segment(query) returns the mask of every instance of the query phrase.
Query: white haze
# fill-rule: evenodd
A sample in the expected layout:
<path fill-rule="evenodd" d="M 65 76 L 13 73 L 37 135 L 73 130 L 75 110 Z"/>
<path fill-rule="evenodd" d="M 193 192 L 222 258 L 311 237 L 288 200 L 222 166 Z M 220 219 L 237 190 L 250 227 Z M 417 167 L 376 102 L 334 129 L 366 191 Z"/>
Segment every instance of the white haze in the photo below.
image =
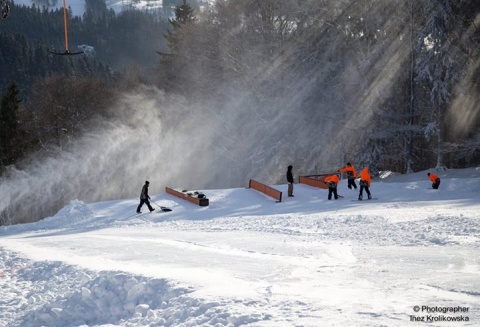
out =
<path fill-rule="evenodd" d="M 298 134 L 289 129 L 290 113 L 279 114 L 275 119 L 268 119 L 270 115 L 243 100 L 233 101 L 223 108 L 199 107 L 180 98 L 167 96 L 159 89 L 143 87 L 121 97 L 114 109 L 116 119 L 98 123 L 99 128 L 82 136 L 68 149 L 58 151 L 47 158 L 36 160 L 22 170 L 12 169 L 3 177 L 0 189 L 0 211 L 7 215 L 5 223 L 29 221 L 35 217 L 48 215 L 75 198 L 85 201 L 99 201 L 138 195 L 145 180 L 150 180 L 152 193 L 161 193 L 165 186 L 186 188 L 229 187 L 245 187 L 251 177 L 265 181 L 283 181 L 285 168 L 296 159 L 292 153 L 300 146 Z"/>
<path fill-rule="evenodd" d="M 142 87 L 122 96 L 113 110 L 116 114 L 115 119 L 98 123 L 99 127 L 80 138 L 71 148 L 52 154 L 49 158 L 37 160 L 23 170 L 11 170 L 2 180 L 0 187 L 0 212 L 4 223 L 30 221 L 53 214 L 74 198 L 89 202 L 138 196 L 145 179 L 151 182 L 151 193 L 163 192 L 165 185 L 190 189 L 242 187 L 252 178 L 271 184 L 285 181 L 286 166 L 293 164 L 295 176 L 336 170 L 362 149 L 363 133 L 371 131 L 372 114 L 379 111 L 404 68 L 409 66 L 410 56 L 404 42 L 399 38 L 388 38 L 378 49 L 371 49 L 368 53 L 348 54 L 348 65 L 339 68 L 330 58 L 338 50 L 333 43 L 331 48 L 323 49 L 321 57 L 327 64 L 320 67 L 325 74 L 306 72 L 302 76 L 290 74 L 287 68 L 293 56 L 290 49 L 270 62 L 258 63 L 253 70 L 255 56 L 245 59 L 246 70 L 253 73 L 245 74 L 243 82 L 247 91 L 230 86 L 221 91 L 223 99 L 230 99 L 221 105 L 200 105 L 175 96 L 170 96 L 153 87 Z M 252 94 L 263 77 L 279 95 L 276 100 L 273 95 Z M 322 101 L 308 104 L 312 107 L 304 110 L 306 100 L 317 94 L 322 94 Z M 230 38 L 219 42 L 219 47 L 227 52 L 234 42 Z M 454 108 L 465 108 L 470 113 L 476 112 L 472 100 L 469 107 L 455 102 Z M 391 16 L 385 28 L 396 29 L 395 17 Z M 409 26 L 399 29 L 399 35 L 408 35 Z M 205 71 L 190 72 L 207 80 Z M 465 126 L 466 122 L 458 120 L 459 127 Z"/>
<path fill-rule="evenodd" d="M 316 86 L 313 80 L 317 77 L 306 75 L 304 79 L 289 85 L 290 93 L 273 100 L 261 100 L 262 95 L 240 90 L 224 90 L 229 100 L 223 105 L 202 106 L 179 97 L 167 95 L 153 87 L 142 87 L 122 96 L 113 110 L 116 119 L 97 123 L 100 127 L 84 135 L 70 149 L 60 151 L 46 159 L 38 160 L 22 171 L 11 171 L 3 181 L 0 190 L 0 212 L 4 211 L 4 223 L 30 221 L 36 217 L 50 215 L 73 199 L 92 202 L 138 195 L 145 180 L 151 181 L 151 192 L 160 193 L 167 186 L 186 188 L 218 188 L 247 186 L 251 177 L 266 183 L 284 182 L 286 166 L 293 163 L 295 175 L 302 175 L 335 170 L 351 159 L 347 157 L 350 149 L 363 141 L 357 136 L 370 122 L 372 113 L 376 110 L 391 86 L 400 64 L 377 76 L 370 76 L 371 86 L 363 96 L 355 97 L 355 86 L 341 94 L 328 94 L 325 102 L 316 104 L 316 117 L 310 117 L 312 110 L 300 111 L 300 105 Z M 355 67 L 347 67 L 338 81 L 356 80 L 352 76 Z M 349 113 L 345 116 L 345 108 L 353 108 Z M 288 60 L 280 57 L 279 62 Z M 323 90 L 327 94 L 333 90 Z"/>
<path fill-rule="evenodd" d="M 174 182 L 186 187 L 197 185 L 205 185 L 212 175 L 205 168 L 211 154 L 207 154 L 208 146 L 214 136 L 215 129 L 210 119 L 199 125 L 202 116 L 191 110 L 176 97 L 174 104 L 159 91 L 154 89 L 144 89 L 132 94 L 123 96 L 116 108 L 117 118 L 111 121 L 100 123 L 100 128 L 83 136 L 68 150 L 59 152 L 46 159 L 36 161 L 26 169 L 11 171 L 1 184 L 1 212 L 10 204 L 12 209 L 22 211 L 26 208 L 34 215 L 52 206 L 52 202 L 58 200 L 58 205 L 75 198 L 83 199 L 87 201 L 129 196 L 139 193 L 144 181 L 150 179 L 152 192 L 160 192 L 164 186 Z"/>
<path fill-rule="evenodd" d="M 137 89 L 121 97 L 115 109 L 117 119 L 97 124 L 102 127 L 90 132 L 79 139 L 70 149 L 59 152 L 46 159 L 36 161 L 22 171 L 11 171 L 0 186 L 0 209 L 7 223 L 29 221 L 52 214 L 71 200 L 76 199 L 88 202 L 137 196 L 145 180 L 150 180 L 152 193 L 162 192 L 165 186 L 188 188 L 218 188 L 247 186 L 248 180 L 254 178 L 266 183 L 284 182 L 286 166 L 293 164 L 296 175 L 336 170 L 346 162 L 350 148 L 363 141 L 356 136 L 369 124 L 371 116 L 390 89 L 401 63 L 406 57 L 403 52 L 397 51 L 396 63 L 387 70 L 375 70 L 369 78 L 370 84 L 366 92 L 360 94 L 358 85 L 363 79 L 361 69 L 354 64 L 360 62 L 352 57 L 350 65 L 341 69 L 331 67 L 337 73 L 333 78 L 338 87 L 330 86 L 332 76 L 325 75 L 325 81 L 318 81 L 318 74 L 307 74 L 300 80 L 293 79 L 280 68 L 288 65 L 291 55 L 288 51 L 271 62 L 260 62 L 245 57 L 249 72 L 244 81 L 248 91 L 225 87 L 223 98 L 228 100 L 224 105 L 204 106 L 176 97 L 167 96 L 161 91 L 154 88 Z M 264 78 L 274 90 L 286 90 L 273 100 L 271 95 L 255 94 L 255 88 Z M 323 92 L 325 100 L 306 110 L 300 106 L 316 92 Z M 378 65 L 389 65 L 388 59 L 378 54 Z M 398 49 L 398 39 L 392 39 L 390 49 Z M 221 48 L 232 47 L 227 43 L 220 43 Z M 190 72 L 204 77 L 206 72 Z M 326 50 L 325 59 L 335 47 Z"/>

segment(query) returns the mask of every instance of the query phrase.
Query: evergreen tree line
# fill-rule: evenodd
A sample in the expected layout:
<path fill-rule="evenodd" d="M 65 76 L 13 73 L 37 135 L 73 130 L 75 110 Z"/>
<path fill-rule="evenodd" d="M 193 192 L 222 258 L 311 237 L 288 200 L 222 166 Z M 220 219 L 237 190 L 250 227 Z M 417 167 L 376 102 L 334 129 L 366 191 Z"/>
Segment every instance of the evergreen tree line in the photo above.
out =
<path fill-rule="evenodd" d="M 116 15 L 112 9 L 108 10 L 103 0 L 87 0 L 86 5 L 86 10 L 83 17 L 73 16 L 69 7 L 68 15 L 69 51 L 74 52 L 79 50 L 78 46 L 83 45 L 93 47 L 94 51 L 83 56 L 71 58 L 55 56 L 49 52 L 64 52 L 65 48 L 64 40 L 63 9 L 57 9 L 48 11 L 44 8 L 20 6 L 11 3 L 11 12 L 8 18 L 1 21 L 0 30 L 1 41 L 0 64 L 2 71 L 1 89 L 4 90 L 12 80 L 26 90 L 30 87 L 37 76 L 43 77 L 56 72 L 64 72 L 68 70 L 74 70 L 76 74 L 89 74 L 93 72 L 103 74 L 109 70 L 119 71 L 133 62 L 144 68 L 151 67 L 156 61 L 156 51 L 165 47 L 162 34 L 168 27 L 167 19 L 156 17 L 146 12 L 135 10 L 126 10 Z"/>
<path fill-rule="evenodd" d="M 258 1 L 244 0 L 221 0 L 205 15 L 197 15 L 185 1 L 166 37 L 171 53 L 161 53 L 156 75 L 161 88 L 184 95 L 195 100 L 216 101 L 219 108 L 234 107 L 233 111 L 245 111 L 258 118 L 250 122 L 242 120 L 236 130 L 237 135 L 258 133 L 258 140 L 265 141 L 265 130 L 269 130 L 271 143 L 262 154 L 267 160 L 279 162 L 278 170 L 286 160 L 298 160 L 297 167 L 323 165 L 324 169 L 342 165 L 346 160 L 368 165 L 374 170 L 383 169 L 405 172 L 433 168 L 474 166 L 480 163 L 480 81 L 480 28 L 477 17 L 480 13 L 480 2 L 459 0 L 391 1 L 369 0 L 365 1 L 271 0 Z M 293 145 L 288 158 L 276 156 L 277 143 L 282 141 Z M 232 135 L 232 126 L 225 122 L 225 134 Z M 252 144 L 249 152 L 254 153 L 259 144 Z M 239 144 L 235 141 L 230 144 L 234 148 Z M 238 93 L 245 95 L 239 100 Z M 259 158 L 251 158 L 252 163 Z"/>
<path fill-rule="evenodd" d="M 98 115 L 106 115 L 107 106 L 113 101 L 114 90 L 118 91 L 128 84 L 129 70 L 135 69 L 135 74 L 142 75 L 155 61 L 157 56 L 156 51 L 162 48 L 164 41 L 161 35 L 167 29 L 168 19 L 160 20 L 148 13 L 134 10 L 128 10 L 117 15 L 111 10 L 107 10 L 105 2 L 96 0 L 87 0 L 84 17 L 73 17 L 69 9 L 68 21 L 70 52 L 75 52 L 81 43 L 94 47 L 96 52 L 73 56 L 59 56 L 51 52 L 64 52 L 63 8 L 49 11 L 35 7 L 18 6 L 12 3 L 10 16 L 0 22 L 0 88 L 2 96 L 1 116 L 0 173 L 9 165 L 17 164 L 31 154 L 40 152 L 47 153 L 55 146 L 65 146 L 74 141 L 76 137 L 87 130 L 90 122 Z"/>
<path fill-rule="evenodd" d="M 3 32 L 0 32 L 0 73 L 2 77 L 0 81 L 0 88 L 5 91 L 13 81 L 16 84 L 24 96 L 29 96 L 33 85 L 36 80 L 56 74 L 63 74 L 81 76 L 101 76 L 107 79 L 112 78 L 112 72 L 109 66 L 103 64 L 92 58 L 85 56 L 74 57 L 60 56 L 50 53 L 51 49 L 40 41 L 33 43 L 20 34 L 14 35 Z"/>

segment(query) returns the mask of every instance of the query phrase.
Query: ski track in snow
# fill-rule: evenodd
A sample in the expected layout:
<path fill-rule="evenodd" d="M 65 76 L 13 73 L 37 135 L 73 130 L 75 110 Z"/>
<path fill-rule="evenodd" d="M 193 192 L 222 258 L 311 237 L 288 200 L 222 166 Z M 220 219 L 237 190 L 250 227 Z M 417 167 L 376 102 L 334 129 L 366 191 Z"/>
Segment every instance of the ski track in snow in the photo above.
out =
<path fill-rule="evenodd" d="M 426 323 L 412 322 L 410 317 L 427 315 L 413 310 L 413 306 L 467 307 L 468 322 L 430 322 L 429 326 L 480 326 L 480 191 L 478 169 L 445 172 L 439 192 L 428 188 L 428 181 L 419 182 L 425 173 L 391 177 L 383 182 L 374 181 L 371 190 L 378 200 L 353 202 L 358 193 L 343 186 L 339 192 L 346 197 L 337 201 L 326 201 L 326 191 L 295 184 L 295 196 L 278 203 L 252 190 L 242 189 L 204 191 L 210 199 L 210 207 L 201 208 L 165 194 L 152 197 L 155 202 L 173 208 L 174 212 L 134 214 L 137 198 L 89 204 L 74 200 L 54 216 L 35 223 L 5 227 L 0 230 L 0 326 L 314 326 L 420 326 Z M 285 191 L 286 185 L 274 186 Z M 455 318 L 461 313 L 448 313 Z"/>

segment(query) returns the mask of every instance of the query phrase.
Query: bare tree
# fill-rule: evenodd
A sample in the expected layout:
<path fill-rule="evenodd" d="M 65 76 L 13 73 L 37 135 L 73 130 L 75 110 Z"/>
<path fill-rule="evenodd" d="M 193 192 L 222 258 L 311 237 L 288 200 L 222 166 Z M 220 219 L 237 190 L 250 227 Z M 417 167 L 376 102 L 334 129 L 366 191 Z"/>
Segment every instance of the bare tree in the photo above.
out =
<path fill-rule="evenodd" d="M 105 81 L 82 78 L 68 77 L 64 75 L 58 75 L 38 81 L 35 86 L 33 96 L 28 106 L 34 115 L 37 128 L 38 141 L 47 152 L 50 146 L 59 147 L 68 146 L 76 137 L 80 135 L 88 129 L 88 125 L 99 115 L 105 115 L 107 104 L 111 103 L 113 95 L 112 87 L 107 85 Z"/>

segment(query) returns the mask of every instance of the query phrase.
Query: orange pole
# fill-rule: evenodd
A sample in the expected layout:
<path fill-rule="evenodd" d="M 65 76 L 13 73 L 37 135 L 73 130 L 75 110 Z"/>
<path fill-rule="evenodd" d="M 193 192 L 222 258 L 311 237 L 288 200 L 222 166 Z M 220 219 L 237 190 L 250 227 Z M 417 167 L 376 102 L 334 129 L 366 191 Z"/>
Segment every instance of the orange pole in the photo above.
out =
<path fill-rule="evenodd" d="M 65 48 L 66 52 L 69 52 L 68 47 L 68 37 L 67 20 L 67 13 L 66 4 L 66 0 L 63 0 L 64 16 L 64 26 L 65 44 Z"/>

